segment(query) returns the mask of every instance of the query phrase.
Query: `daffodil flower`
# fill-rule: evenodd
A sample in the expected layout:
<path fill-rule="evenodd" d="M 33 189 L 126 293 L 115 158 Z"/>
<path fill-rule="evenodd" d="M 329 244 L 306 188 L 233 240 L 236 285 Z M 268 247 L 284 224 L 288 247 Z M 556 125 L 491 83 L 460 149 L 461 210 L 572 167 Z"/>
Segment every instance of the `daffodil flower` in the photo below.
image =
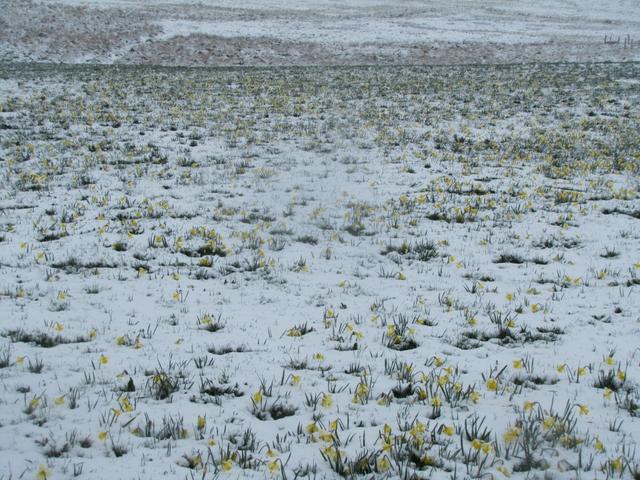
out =
<path fill-rule="evenodd" d="M 272 473 L 276 473 L 279 469 L 279 467 L 278 458 L 267 463 L 268 470 Z"/>
<path fill-rule="evenodd" d="M 486 382 L 487 389 L 490 391 L 497 391 L 498 387 L 498 382 L 497 380 L 493 378 L 489 378 Z"/>
<path fill-rule="evenodd" d="M 383 472 L 388 470 L 391 466 L 391 464 L 387 457 L 386 456 L 377 460 L 377 467 L 379 471 Z"/>
<path fill-rule="evenodd" d="M 496 467 L 496 470 L 503 474 L 506 477 L 510 477 L 511 475 L 511 473 L 507 467 L 503 466 L 500 466 Z"/>
<path fill-rule="evenodd" d="M 36 479 L 39 480 L 48 480 L 50 477 L 50 472 L 44 465 L 40 465 L 36 473 Z"/>
<path fill-rule="evenodd" d="M 228 472 L 232 470 L 233 465 L 231 460 L 230 459 L 226 459 L 221 462 L 221 464 L 223 471 Z"/>
<path fill-rule="evenodd" d="M 503 438 L 506 443 L 511 443 L 518 439 L 520 435 L 521 431 L 519 428 L 515 427 L 511 427 L 503 434 Z"/>
<path fill-rule="evenodd" d="M 555 418 L 550 416 L 550 417 L 545 418 L 543 422 L 543 428 L 546 430 L 548 430 L 554 427 L 556 423 L 556 419 Z"/>
<path fill-rule="evenodd" d="M 206 426 L 206 417 L 202 416 L 198 416 L 196 425 L 198 429 L 199 430 L 203 430 Z"/>
<path fill-rule="evenodd" d="M 455 428 L 454 427 L 449 425 L 444 425 L 442 431 L 443 433 L 448 436 L 453 436 L 455 432 Z"/>

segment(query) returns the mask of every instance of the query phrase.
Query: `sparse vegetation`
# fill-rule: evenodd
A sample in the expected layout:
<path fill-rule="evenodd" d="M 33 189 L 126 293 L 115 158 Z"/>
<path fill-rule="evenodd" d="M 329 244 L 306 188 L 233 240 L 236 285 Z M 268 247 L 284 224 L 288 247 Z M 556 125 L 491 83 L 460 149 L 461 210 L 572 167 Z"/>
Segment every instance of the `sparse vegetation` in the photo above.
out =
<path fill-rule="evenodd" d="M 633 449 L 640 407 L 636 344 L 640 261 L 634 224 L 638 207 L 640 66 L 629 64 L 519 65 L 427 68 L 183 69 L 26 65 L 0 65 L 0 125 L 4 125 L 0 147 L 0 270 L 1 346 L 0 434 L 10 432 L 21 449 L 31 442 L 43 466 L 38 479 L 94 473 L 106 456 L 119 473 L 136 461 L 188 479 L 223 474 L 293 478 L 497 478 L 572 477 L 634 478 L 640 459 Z"/>

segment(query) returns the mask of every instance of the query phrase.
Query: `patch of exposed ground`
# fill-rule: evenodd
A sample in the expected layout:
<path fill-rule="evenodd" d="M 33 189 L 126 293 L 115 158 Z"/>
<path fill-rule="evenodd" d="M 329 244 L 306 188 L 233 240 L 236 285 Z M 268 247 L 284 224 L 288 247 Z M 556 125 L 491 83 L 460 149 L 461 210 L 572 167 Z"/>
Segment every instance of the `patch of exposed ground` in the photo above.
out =
<path fill-rule="evenodd" d="M 0 62 L 111 63 L 177 65 L 283 65 L 432 64 L 631 61 L 640 60 L 640 7 L 624 0 L 602 6 L 588 6 L 550 0 L 532 6 L 524 2 L 479 2 L 474 0 L 431 4 L 364 1 L 307 5 L 278 0 L 264 5 L 248 3 L 240 8 L 220 0 L 206 2 L 146 3 L 47 0 L 43 2 L 6 0 L 0 13 Z"/>

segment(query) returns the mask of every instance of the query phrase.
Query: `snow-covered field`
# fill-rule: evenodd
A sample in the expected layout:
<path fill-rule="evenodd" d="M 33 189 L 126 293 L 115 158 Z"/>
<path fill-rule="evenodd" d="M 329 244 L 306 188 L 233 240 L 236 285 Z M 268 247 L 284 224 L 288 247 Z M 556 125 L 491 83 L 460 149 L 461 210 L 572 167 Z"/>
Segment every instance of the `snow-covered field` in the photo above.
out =
<path fill-rule="evenodd" d="M 128 67 L 3 66 L 0 75 L 0 478 L 331 478 L 358 476 L 365 478 L 639 478 L 640 353 L 640 201 L 640 65 L 634 64 L 486 67 L 195 69 Z"/>
<path fill-rule="evenodd" d="M 547 61 L 621 61 L 640 60 L 640 3 L 636 0 L 448 0 L 428 1 L 360 0 L 332 1 L 251 0 L 244 2 L 225 0 L 162 0 L 158 1 L 120 0 L 3 0 L 0 12 L 0 58 L 4 61 L 194 65 L 434 64 L 542 62 Z"/>

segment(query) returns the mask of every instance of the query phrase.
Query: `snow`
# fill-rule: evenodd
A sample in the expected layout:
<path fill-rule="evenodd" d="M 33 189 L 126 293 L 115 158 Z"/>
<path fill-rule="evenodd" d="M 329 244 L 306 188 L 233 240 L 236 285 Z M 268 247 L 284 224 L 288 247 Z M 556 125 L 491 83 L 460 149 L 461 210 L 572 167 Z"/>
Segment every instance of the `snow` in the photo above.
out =
<path fill-rule="evenodd" d="M 415 473 L 431 478 L 486 476 L 520 478 L 605 478 L 608 472 L 627 479 L 637 467 L 638 417 L 640 272 L 638 174 L 639 66 L 630 64 L 467 67 L 196 69 L 118 66 L 3 66 L 0 72 L 0 363 L 6 351 L 7 364 L 0 371 L 0 478 L 34 478 L 40 466 L 48 468 L 47 478 L 126 478 L 279 478 L 282 464 L 287 478 L 338 478 L 329 461 L 332 443 L 350 460 L 365 449 L 373 454 L 373 478 Z M 522 445 L 523 418 L 533 422 L 547 437 L 534 451 L 532 471 L 522 471 L 522 450 L 507 458 L 507 445 Z M 475 444 L 464 431 L 476 415 L 492 433 Z M 68 342 L 45 349 L 24 335 L 60 336 Z M 254 405 L 292 407 L 292 414 L 275 420 Z M 615 393 L 593 385 L 611 372 Z M 225 396 L 202 393 L 210 386 L 231 389 Z M 405 317 L 409 323 L 402 339 L 392 343 Z M 160 394 L 164 381 L 177 381 L 175 391 Z M 469 389 L 457 403 L 444 394 Z M 503 436 L 513 426 L 521 429 L 513 441 Z M 396 349 L 410 338 L 417 348 Z M 420 455 L 408 458 L 410 442 Z M 570 422 L 561 420 L 566 404 Z M 398 387 L 414 389 L 406 397 Z"/>
<path fill-rule="evenodd" d="M 589 1 L 544 0 L 540 2 L 495 0 L 491 1 L 469 0 L 420 2 L 412 1 L 370 1 L 322 2 L 277 0 L 244 2 L 175 0 L 154 2 L 146 1 L 46 0 L 38 2 L 7 0 L 3 13 L 6 32 L 0 38 L 0 57 L 6 61 L 49 61 L 69 63 L 108 63 L 186 65 L 213 65 L 408 64 L 510 63 L 552 61 L 626 61 L 639 59 L 640 3 L 631 0 Z M 604 44 L 605 36 L 621 40 L 620 44 Z M 621 41 L 627 37 L 633 42 L 629 47 Z"/>

